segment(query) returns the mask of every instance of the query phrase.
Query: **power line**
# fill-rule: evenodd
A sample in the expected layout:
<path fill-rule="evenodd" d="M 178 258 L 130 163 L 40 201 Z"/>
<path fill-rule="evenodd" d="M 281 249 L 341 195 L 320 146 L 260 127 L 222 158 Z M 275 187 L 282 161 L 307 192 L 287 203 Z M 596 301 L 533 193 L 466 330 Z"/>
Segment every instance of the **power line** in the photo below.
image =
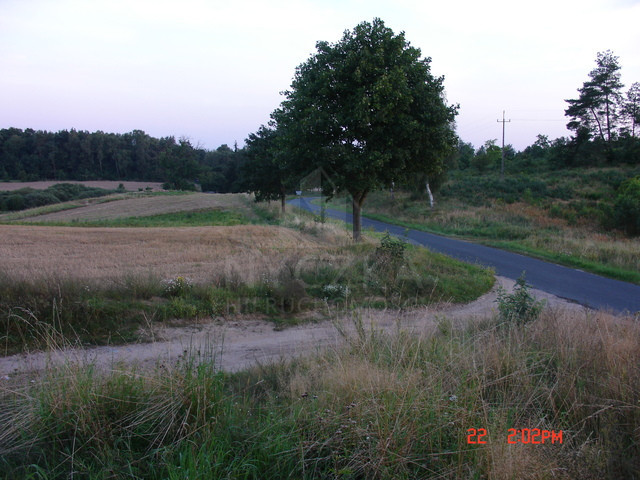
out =
<path fill-rule="evenodd" d="M 501 162 L 501 180 L 504 176 L 504 169 L 505 149 L 504 151 L 505 143 L 505 124 L 511 122 L 511 119 L 507 120 L 505 120 L 505 112 L 503 109 L 503 116 L 502 120 L 497 119 L 497 122 L 501 122 L 503 127 L 502 130 L 502 141 Z"/>

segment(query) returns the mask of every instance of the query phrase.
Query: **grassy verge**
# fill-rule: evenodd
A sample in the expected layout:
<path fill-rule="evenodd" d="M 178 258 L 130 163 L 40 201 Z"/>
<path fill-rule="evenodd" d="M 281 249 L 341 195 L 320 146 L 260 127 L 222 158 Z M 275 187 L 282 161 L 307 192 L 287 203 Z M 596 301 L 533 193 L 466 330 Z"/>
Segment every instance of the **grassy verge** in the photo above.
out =
<path fill-rule="evenodd" d="M 38 222 L 29 222 L 28 225 L 63 226 L 92 227 L 175 227 L 202 226 L 228 226 L 246 224 L 250 222 L 243 213 L 236 211 L 231 211 L 214 208 L 215 209 L 204 209 L 192 211 L 186 211 L 167 213 L 145 216 L 130 217 L 95 220 L 73 220 L 69 222 L 56 221 Z"/>
<path fill-rule="evenodd" d="M 390 202 L 387 193 L 379 193 L 372 196 L 364 216 L 377 220 L 413 229 L 475 241 L 488 245 L 509 250 L 624 281 L 640 284 L 640 243 L 636 240 L 591 230 L 584 226 L 569 226 L 564 220 L 550 217 L 543 209 L 524 204 L 493 204 L 489 207 L 470 207 L 446 202 L 433 211 L 422 202 L 411 201 L 406 194 L 397 193 L 395 202 Z M 328 207 L 343 210 L 350 208 L 341 201 Z"/>
<path fill-rule="evenodd" d="M 637 324 L 598 313 L 571 314 L 548 311 L 527 326 L 506 325 L 494 320 L 460 326 L 444 319 L 429 332 L 385 334 L 365 327 L 366 320 L 354 318 L 353 333 L 344 333 L 347 346 L 287 363 L 281 362 L 230 375 L 216 370 L 216 347 L 200 354 L 191 351 L 176 367 L 160 367 L 154 372 L 137 372 L 120 364 L 109 373 L 98 373 L 88 365 L 72 365 L 50 370 L 41 382 L 1 389 L 0 410 L 5 427 L 0 434 L 0 471 L 10 479 L 115 478 L 183 479 L 192 478 L 299 479 L 528 478 L 566 478 L 603 479 L 636 478 L 640 472 L 639 418 L 640 330 Z"/>

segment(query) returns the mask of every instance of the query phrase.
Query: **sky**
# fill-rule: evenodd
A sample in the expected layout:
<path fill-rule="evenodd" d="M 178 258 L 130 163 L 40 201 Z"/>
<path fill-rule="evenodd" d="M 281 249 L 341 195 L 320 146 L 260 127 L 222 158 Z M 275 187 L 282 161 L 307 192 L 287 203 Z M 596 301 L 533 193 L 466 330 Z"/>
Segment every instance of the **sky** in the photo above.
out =
<path fill-rule="evenodd" d="M 478 147 L 493 138 L 502 143 L 502 117 L 505 110 L 505 142 L 520 150 L 533 143 L 539 133 L 552 139 L 571 134 L 566 130 L 565 99 L 577 98 L 577 92 L 595 66 L 596 52 L 610 50 L 619 57 L 624 86 L 640 81 L 640 0 L 538 0 L 534 2 L 507 0 L 390 0 L 207 0 L 0 0 L 0 128 L 14 127 L 53 131 L 69 129 L 123 133 L 137 129 L 155 137 L 188 138 L 193 145 L 212 150 L 223 144 L 242 146 L 247 136 L 269 121 L 270 114 L 283 101 L 282 91 L 289 89 L 296 67 L 314 54 L 316 41 L 338 42 L 344 31 L 378 16 L 396 33 L 404 31 L 407 41 L 431 59 L 432 74 L 443 76 L 447 102 L 461 106 L 455 125 L 461 139 Z"/>

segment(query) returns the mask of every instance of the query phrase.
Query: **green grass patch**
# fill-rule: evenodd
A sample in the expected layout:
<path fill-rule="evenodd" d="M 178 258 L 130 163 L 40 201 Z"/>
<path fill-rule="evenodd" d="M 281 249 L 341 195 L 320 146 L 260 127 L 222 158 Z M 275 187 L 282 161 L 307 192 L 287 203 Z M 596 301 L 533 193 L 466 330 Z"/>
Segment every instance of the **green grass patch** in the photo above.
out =
<path fill-rule="evenodd" d="M 223 210 L 215 208 L 190 211 L 185 211 L 152 215 L 148 216 L 131 217 L 97 220 L 73 220 L 69 222 L 29 222 L 28 225 L 65 226 L 90 227 L 136 227 L 140 228 L 153 227 L 185 227 L 208 226 L 229 226 L 246 224 L 251 222 L 246 215 L 239 211 Z"/>

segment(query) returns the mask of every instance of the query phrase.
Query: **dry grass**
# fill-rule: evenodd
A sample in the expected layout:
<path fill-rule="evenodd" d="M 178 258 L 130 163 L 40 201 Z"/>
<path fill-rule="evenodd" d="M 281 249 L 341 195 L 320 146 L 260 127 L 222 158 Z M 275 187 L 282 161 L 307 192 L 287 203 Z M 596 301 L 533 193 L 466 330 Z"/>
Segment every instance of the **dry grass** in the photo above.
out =
<path fill-rule="evenodd" d="M 599 273 L 630 281 L 629 274 L 633 275 L 640 271 L 640 242 L 638 238 L 626 238 L 619 232 L 608 232 L 600 229 L 595 218 L 570 223 L 565 219 L 551 215 L 548 209 L 523 202 L 506 203 L 495 201 L 489 206 L 471 206 L 453 200 L 441 201 L 433 211 L 423 202 L 410 200 L 407 193 L 398 192 L 395 202 L 390 202 L 383 192 L 372 195 L 366 209 L 370 213 L 384 216 L 389 219 L 415 225 L 421 224 L 433 230 L 498 243 L 503 248 L 512 248 L 519 252 L 539 255 L 557 262 L 562 262 Z"/>
<path fill-rule="evenodd" d="M 116 190 L 121 183 L 127 191 L 137 191 L 143 189 L 149 188 L 153 191 L 162 191 L 162 184 L 157 182 L 114 181 L 83 181 L 61 180 L 56 181 L 17 182 L 0 182 L 0 191 L 12 191 L 24 188 L 31 188 L 39 190 L 43 190 L 51 186 L 62 183 L 81 184 L 93 188 L 100 188 L 112 190 Z"/>
<path fill-rule="evenodd" d="M 468 207 L 456 210 L 444 210 L 434 215 L 434 222 L 454 228 L 462 228 L 466 225 L 498 224 L 511 225 L 519 225 L 528 231 L 527 237 L 520 241 L 524 246 L 566 256 L 571 256 L 620 268 L 640 271 L 640 241 L 635 238 L 628 238 L 620 235 L 603 233 L 587 225 L 570 226 L 565 219 L 552 217 L 542 208 L 522 203 L 516 203 L 489 207 Z"/>
<path fill-rule="evenodd" d="M 462 322 L 424 332 L 398 330 L 395 334 L 384 333 L 356 318 L 356 331 L 346 333 L 347 348 L 334 348 L 290 362 L 263 365 L 237 375 L 215 374 L 215 359 L 191 353 L 178 368 L 160 366 L 156 372 L 143 375 L 121 364 L 103 378 L 82 364 L 51 371 L 45 382 L 32 385 L 17 394 L 7 389 L 0 401 L 7 428 L 0 433 L 0 452 L 10 459 L 57 466 L 60 472 L 124 470 L 165 447 L 181 456 L 153 456 L 156 478 L 196 477 L 205 468 L 216 468 L 217 478 L 244 478 L 249 467 L 254 478 L 338 478 L 334 472 L 342 472 L 345 478 L 377 478 L 602 479 L 639 478 L 640 326 L 636 319 L 610 315 L 605 312 L 546 309 L 539 320 L 525 326 L 509 327 L 494 320 Z M 534 428 L 563 431 L 563 443 L 509 445 L 508 428 Z M 468 444 L 468 428 L 487 428 L 488 434 L 485 445 Z"/>
<path fill-rule="evenodd" d="M 197 210 L 209 208 L 240 209 L 247 209 L 248 196 L 242 195 L 192 193 L 194 194 L 176 195 L 142 196 L 103 203 L 91 204 L 78 208 L 29 217 L 23 220 L 30 222 L 65 222 L 100 220 L 131 217 L 149 216 L 158 214 Z"/>
<path fill-rule="evenodd" d="M 204 281 L 224 275 L 235 276 L 246 282 L 253 282 L 261 272 L 279 268 L 284 258 L 296 252 L 302 254 L 319 249 L 321 245 L 310 236 L 286 228 L 271 226 L 199 227 L 169 228 L 89 228 L 0 225 L 0 270 L 14 279 L 34 280 L 42 278 L 64 278 L 98 280 L 113 280 L 131 276 L 174 277 L 180 275 L 189 277 L 196 281 Z"/>

